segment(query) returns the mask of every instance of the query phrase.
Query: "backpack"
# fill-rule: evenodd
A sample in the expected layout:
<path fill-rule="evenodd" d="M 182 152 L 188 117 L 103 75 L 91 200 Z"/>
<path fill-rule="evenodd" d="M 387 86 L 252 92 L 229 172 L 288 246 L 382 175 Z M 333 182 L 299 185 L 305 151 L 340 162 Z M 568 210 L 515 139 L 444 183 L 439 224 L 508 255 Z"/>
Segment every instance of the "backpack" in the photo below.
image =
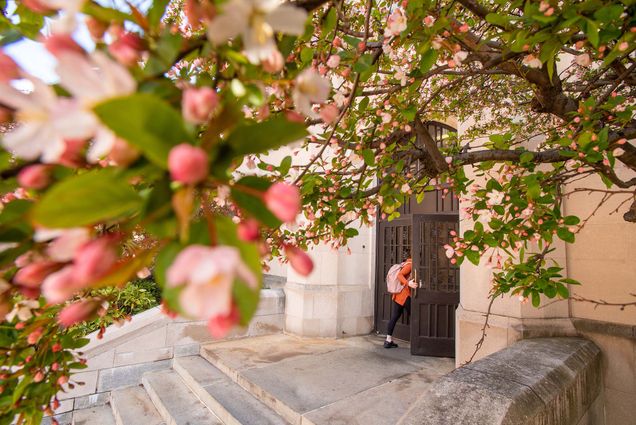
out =
<path fill-rule="evenodd" d="M 394 264 L 389 270 L 386 277 L 387 291 L 390 293 L 400 293 L 405 286 L 399 281 L 398 275 L 406 263 L 407 262 L 403 262 L 399 264 Z"/>

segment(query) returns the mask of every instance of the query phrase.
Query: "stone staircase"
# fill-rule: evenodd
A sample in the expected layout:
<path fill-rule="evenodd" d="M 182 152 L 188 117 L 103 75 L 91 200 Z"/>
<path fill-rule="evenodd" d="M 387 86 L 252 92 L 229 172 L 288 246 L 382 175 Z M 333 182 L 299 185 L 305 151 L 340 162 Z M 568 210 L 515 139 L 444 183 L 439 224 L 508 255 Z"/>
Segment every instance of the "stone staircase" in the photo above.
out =
<path fill-rule="evenodd" d="M 146 373 L 142 379 L 142 385 L 111 391 L 109 404 L 78 410 L 57 419 L 61 425 L 69 424 L 76 425 L 228 425 L 284 425 L 289 423 L 241 387 L 229 377 L 199 355 L 175 358 L 172 369 Z M 50 419 L 45 419 L 44 423 L 50 423 Z"/>
<path fill-rule="evenodd" d="M 199 354 L 172 358 L 170 368 L 148 369 L 133 379 L 119 379 L 124 384 L 104 394 L 100 405 L 80 408 L 56 417 L 61 425 L 285 425 L 325 425 L 357 423 L 368 425 L 385 425 L 398 423 L 403 414 L 434 381 L 454 368 L 452 359 L 411 356 L 407 346 L 390 350 L 383 349 L 383 338 L 367 336 L 342 339 L 300 338 L 282 334 L 262 336 L 216 342 L 200 346 Z"/>

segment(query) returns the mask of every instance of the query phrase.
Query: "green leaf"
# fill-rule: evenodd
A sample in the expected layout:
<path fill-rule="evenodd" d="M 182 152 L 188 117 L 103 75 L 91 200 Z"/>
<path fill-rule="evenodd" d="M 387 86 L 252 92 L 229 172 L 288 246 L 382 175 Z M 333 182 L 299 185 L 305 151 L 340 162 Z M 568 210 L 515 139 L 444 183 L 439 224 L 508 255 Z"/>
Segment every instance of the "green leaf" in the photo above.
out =
<path fill-rule="evenodd" d="M 419 69 L 422 74 L 426 74 L 432 67 L 436 62 L 438 55 L 437 51 L 433 49 L 428 49 L 425 53 L 421 55 Z"/>
<path fill-rule="evenodd" d="M 288 173 L 291 167 L 292 163 L 292 157 L 288 155 L 282 160 L 278 168 L 281 175 L 284 176 Z"/>
<path fill-rule="evenodd" d="M 265 152 L 302 139 L 308 134 L 304 124 L 295 122 L 288 121 L 284 116 L 280 115 L 259 123 L 239 126 L 231 133 L 227 140 L 227 144 L 231 147 L 235 156 L 242 156 L 248 154 Z"/>
<path fill-rule="evenodd" d="M 22 379 L 18 384 L 13 391 L 13 393 L 12 400 L 14 404 L 21 398 L 28 385 L 32 382 L 32 377 L 29 375 L 23 375 Z"/>
<path fill-rule="evenodd" d="M 147 17 L 150 25 L 154 27 L 158 25 L 165 12 L 166 7 L 170 0 L 154 0 L 152 5 L 149 11 Z"/>
<path fill-rule="evenodd" d="M 565 299 L 569 298 L 569 291 L 566 286 L 559 282 L 557 282 L 556 286 L 557 292 L 560 297 Z"/>
<path fill-rule="evenodd" d="M 114 170 L 102 169 L 71 177 L 53 186 L 34 207 L 32 211 L 32 217 L 34 221 L 46 227 L 57 228 L 75 227 L 93 224 L 102 221 L 115 219 L 140 209 L 142 205 L 142 200 L 128 182 L 117 175 Z"/>
<path fill-rule="evenodd" d="M 242 178 L 232 187 L 231 192 L 232 197 L 238 205 L 241 208 L 267 226 L 271 228 L 277 228 L 281 225 L 281 221 L 273 215 L 269 209 L 265 205 L 262 197 L 253 192 L 263 193 L 272 184 L 267 179 L 254 176 L 248 176 Z"/>
<path fill-rule="evenodd" d="M 478 266 L 480 262 L 480 253 L 477 251 L 469 250 L 465 250 L 464 254 L 468 260 L 476 266 Z"/>
<path fill-rule="evenodd" d="M 167 168 L 167 157 L 172 147 L 180 143 L 188 142 L 192 139 L 186 130 L 180 114 L 167 103 L 161 99 L 150 94 L 139 93 L 126 97 L 116 98 L 100 104 L 95 107 L 95 112 L 104 124 L 129 143 L 138 148 L 154 163 L 163 168 Z"/>
<path fill-rule="evenodd" d="M 314 54 L 314 50 L 308 47 L 306 47 L 301 50 L 300 56 L 301 60 L 303 63 L 307 63 L 313 60 Z"/>
<path fill-rule="evenodd" d="M 493 13 L 488 13 L 485 18 L 488 23 L 502 27 L 507 27 L 509 23 L 509 21 L 507 17 Z"/>
<path fill-rule="evenodd" d="M 564 224 L 569 225 L 567 226 L 576 225 L 580 222 L 580 219 L 578 217 L 574 216 L 568 216 L 564 218 Z"/>
<path fill-rule="evenodd" d="M 599 44 L 599 28 L 597 23 L 592 20 L 588 19 L 584 22 L 586 22 L 586 28 L 585 33 L 588 39 L 593 46 L 597 48 Z"/>
<path fill-rule="evenodd" d="M 538 292 L 534 291 L 531 294 L 532 304 L 535 308 L 540 306 L 540 295 Z"/>
<path fill-rule="evenodd" d="M 557 235 L 558 237 L 566 242 L 570 243 L 574 243 L 575 239 L 575 235 L 566 228 L 562 227 L 559 228 L 557 228 Z"/>
<path fill-rule="evenodd" d="M 373 166 L 375 163 L 375 157 L 374 152 L 370 149 L 364 149 L 362 152 L 362 156 L 367 166 Z"/>
<path fill-rule="evenodd" d="M 525 152 L 520 155 L 520 161 L 523 165 L 523 163 L 528 163 L 532 161 L 534 157 L 534 154 L 530 152 Z"/>

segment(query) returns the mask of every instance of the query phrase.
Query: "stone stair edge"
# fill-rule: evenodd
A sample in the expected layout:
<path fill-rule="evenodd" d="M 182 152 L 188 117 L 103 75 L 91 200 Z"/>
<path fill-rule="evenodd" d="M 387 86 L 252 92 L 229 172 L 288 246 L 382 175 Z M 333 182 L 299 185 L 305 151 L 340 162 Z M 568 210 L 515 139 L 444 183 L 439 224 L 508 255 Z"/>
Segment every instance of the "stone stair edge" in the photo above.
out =
<path fill-rule="evenodd" d="M 290 422 L 286 420 L 273 408 L 247 389 L 242 386 L 225 373 L 217 368 L 201 356 L 189 356 L 175 359 L 173 368 L 181 377 L 185 383 L 195 395 L 227 425 L 246 425 L 231 411 L 231 407 L 227 406 L 213 395 L 207 389 L 214 386 L 227 388 L 229 393 L 235 393 L 237 399 L 243 397 L 242 399 L 245 403 L 243 413 L 249 414 L 255 411 L 262 416 L 262 423 L 289 424 Z M 216 372 L 221 376 L 205 384 L 205 380 L 200 380 L 192 374 L 191 367 L 186 363 L 195 360 L 199 360 L 207 365 Z"/>

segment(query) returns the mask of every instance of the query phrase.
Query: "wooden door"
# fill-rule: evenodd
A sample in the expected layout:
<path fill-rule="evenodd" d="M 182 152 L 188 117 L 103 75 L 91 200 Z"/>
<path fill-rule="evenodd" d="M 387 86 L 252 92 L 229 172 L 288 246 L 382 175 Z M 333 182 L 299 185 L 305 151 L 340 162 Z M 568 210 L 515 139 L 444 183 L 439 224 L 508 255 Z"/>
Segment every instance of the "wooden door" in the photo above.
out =
<path fill-rule="evenodd" d="M 455 357 L 455 311 L 459 302 L 459 268 L 446 257 L 444 246 L 452 237 L 450 233 L 453 230 L 457 232 L 459 227 L 458 216 L 453 214 L 412 215 L 413 267 L 416 272 L 416 280 L 421 286 L 412 293 L 411 308 L 411 354 L 447 357 Z"/>
<path fill-rule="evenodd" d="M 378 227 L 376 257 L 375 322 L 375 328 L 378 333 L 386 334 L 387 326 L 391 316 L 392 298 L 386 287 L 386 276 L 391 266 L 405 260 L 410 256 L 412 241 L 412 229 L 410 217 L 387 221 L 378 221 Z M 410 337 L 409 317 L 405 313 L 396 325 L 393 336 L 400 339 L 409 341 Z"/>

